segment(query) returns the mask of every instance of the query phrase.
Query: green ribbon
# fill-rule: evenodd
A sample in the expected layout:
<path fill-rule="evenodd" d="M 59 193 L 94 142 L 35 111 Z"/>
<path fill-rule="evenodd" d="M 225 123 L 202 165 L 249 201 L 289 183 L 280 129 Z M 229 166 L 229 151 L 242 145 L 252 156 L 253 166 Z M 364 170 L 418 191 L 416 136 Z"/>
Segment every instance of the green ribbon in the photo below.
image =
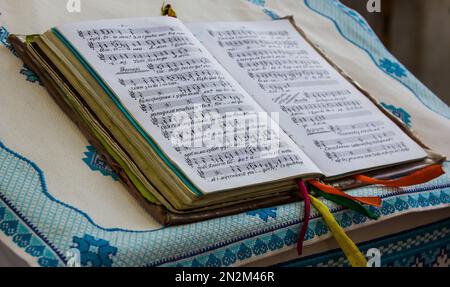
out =
<path fill-rule="evenodd" d="M 311 185 L 309 185 L 309 190 L 311 194 L 319 196 L 336 203 L 347 208 L 357 212 L 371 219 L 377 220 L 380 217 L 371 211 L 366 207 L 360 203 L 344 197 L 332 194 L 330 194 L 326 193 Z"/>

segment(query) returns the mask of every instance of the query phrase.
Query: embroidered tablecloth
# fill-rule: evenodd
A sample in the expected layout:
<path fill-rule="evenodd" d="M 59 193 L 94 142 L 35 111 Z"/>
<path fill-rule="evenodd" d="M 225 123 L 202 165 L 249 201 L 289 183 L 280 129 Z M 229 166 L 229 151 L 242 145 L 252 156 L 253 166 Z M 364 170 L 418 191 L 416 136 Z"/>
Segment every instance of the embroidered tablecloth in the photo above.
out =
<path fill-rule="evenodd" d="M 93 1 L 81 0 L 81 11 L 70 13 L 66 8 L 66 1 L 38 0 L 3 0 L 0 6 L 0 264 L 23 264 L 35 266 L 65 266 L 70 259 L 79 258 L 82 266 L 201 266 L 266 265 L 289 261 L 288 265 L 320 265 L 324 262 L 340 265 L 346 264 L 336 247 L 323 220 L 314 212 L 308 229 L 304 260 L 298 261 L 294 252 L 303 208 L 302 203 L 288 204 L 182 226 L 163 228 L 143 210 L 118 181 L 117 177 L 72 123 L 49 97 L 36 76 L 15 56 L 6 39 L 10 32 L 25 34 L 40 33 L 61 23 L 94 19 L 157 15 L 162 1 L 134 0 L 123 1 L 99 0 Z M 450 109 L 422 84 L 386 50 L 366 22 L 359 15 L 336 0 L 239 0 L 194 0 L 172 1 L 181 21 L 250 20 L 274 19 L 291 14 L 307 35 L 389 110 L 414 129 L 424 142 L 442 154 L 450 155 Z M 432 253 L 429 260 L 388 261 L 394 265 L 423 265 L 432 262 L 448 262 L 448 241 L 450 209 L 450 177 L 445 175 L 429 183 L 402 189 L 376 187 L 362 188 L 351 192 L 356 195 L 381 195 L 384 199 L 382 208 L 371 210 L 382 216 L 376 222 L 326 201 L 340 223 L 357 242 L 375 240 L 362 244 L 364 248 L 377 245 L 387 253 L 407 249 L 413 242 L 439 242 L 440 251 Z M 390 236 L 397 233 L 398 244 L 388 244 Z M 403 238 L 401 232 L 411 228 L 411 237 Z M 421 229 L 416 228 L 431 222 L 438 222 Z M 450 165 L 446 162 L 445 170 L 450 173 Z"/>

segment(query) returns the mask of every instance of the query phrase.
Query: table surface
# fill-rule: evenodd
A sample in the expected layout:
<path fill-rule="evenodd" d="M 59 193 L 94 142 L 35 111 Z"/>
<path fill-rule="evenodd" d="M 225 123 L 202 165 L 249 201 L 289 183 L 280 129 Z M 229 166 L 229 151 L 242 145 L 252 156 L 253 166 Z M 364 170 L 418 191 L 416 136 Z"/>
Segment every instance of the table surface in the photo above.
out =
<path fill-rule="evenodd" d="M 17 262 L 35 266 L 63 266 L 73 252 L 79 253 L 82 264 L 98 266 L 187 266 L 268 265 L 295 258 L 295 246 L 303 207 L 303 203 L 294 203 L 176 227 L 164 228 L 148 215 L 128 193 L 76 127 L 50 98 L 33 73 L 25 67 L 9 48 L 6 38 L 8 33 L 27 34 L 41 33 L 62 23 L 94 19 L 142 16 L 157 16 L 161 2 L 144 0 L 114 1 L 109 0 L 81 1 L 81 13 L 68 13 L 64 1 L 40 0 L 4 0 L 0 5 L 0 57 L 2 64 L 0 73 L 0 246 L 4 246 L 3 259 L 16 256 Z M 192 1 L 172 1 L 181 21 L 211 21 L 266 20 L 291 15 L 308 36 L 344 70 L 395 115 L 414 130 L 422 140 L 434 150 L 443 154 L 450 154 L 450 109 L 422 84 L 386 50 L 365 21 L 356 13 L 334 0 L 237 1 L 203 0 Z M 376 187 L 360 188 L 350 192 L 356 195 L 381 195 L 384 199 L 382 208 L 372 210 L 382 215 L 378 221 L 372 221 L 325 200 L 340 223 L 358 243 L 450 217 L 450 178 L 445 175 L 427 184 L 401 189 Z M 325 224 L 314 210 L 307 235 L 305 255 L 311 255 L 336 247 Z M 449 171 L 449 163 L 444 163 L 444 169 Z"/>

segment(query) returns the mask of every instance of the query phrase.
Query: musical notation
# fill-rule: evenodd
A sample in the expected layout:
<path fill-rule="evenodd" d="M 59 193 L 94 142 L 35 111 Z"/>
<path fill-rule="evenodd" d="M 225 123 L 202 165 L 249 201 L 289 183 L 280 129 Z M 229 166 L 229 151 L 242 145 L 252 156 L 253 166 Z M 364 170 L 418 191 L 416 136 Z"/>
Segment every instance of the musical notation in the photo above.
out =
<path fill-rule="evenodd" d="M 401 152 L 405 152 L 409 150 L 408 146 L 403 142 L 397 142 L 390 144 L 383 144 L 374 146 L 358 148 L 359 149 L 354 149 L 342 151 L 332 152 L 326 152 L 326 156 L 331 160 L 339 163 L 343 162 L 348 163 L 357 160 L 365 159 L 376 156 L 383 156 L 395 154 Z"/>
<path fill-rule="evenodd" d="M 238 83 L 199 42 L 187 28 L 176 19 L 168 17 L 161 17 L 157 19 L 149 18 L 97 21 L 90 23 L 88 30 L 86 23 L 66 25 L 64 33 L 91 65 L 109 88 L 114 92 L 114 100 L 118 100 L 126 110 L 159 146 L 201 190 L 222 190 L 225 181 L 229 184 L 229 178 L 236 178 L 233 189 L 242 185 L 237 181 L 265 181 L 269 178 L 278 179 L 280 174 L 288 173 L 291 178 L 304 164 L 299 154 L 303 155 L 296 146 L 292 144 L 286 134 L 280 139 L 278 127 L 272 119 L 259 120 L 260 107 Z M 253 46 L 268 47 L 271 54 L 278 53 L 275 49 L 293 48 L 296 44 L 291 41 L 284 41 L 281 46 L 272 46 L 270 42 L 249 40 L 238 43 Z M 281 36 L 286 33 L 258 32 L 253 35 Z M 232 38 L 223 44 L 233 46 Z M 233 33 L 248 34 L 250 38 L 252 33 L 241 33 L 235 30 Z M 210 147 L 216 140 L 220 145 Z"/>
<path fill-rule="evenodd" d="M 304 97 L 307 98 L 311 98 L 317 101 L 323 102 L 324 101 L 334 101 L 344 99 L 348 99 L 345 97 L 351 95 L 351 92 L 347 89 L 338 89 L 340 90 L 322 91 L 307 91 L 303 92 Z"/>
<path fill-rule="evenodd" d="M 381 121 L 368 121 L 370 122 L 365 122 L 352 124 L 338 125 L 330 125 L 330 130 L 338 134 L 341 134 L 347 131 L 356 131 L 354 130 L 360 131 L 364 131 L 367 129 L 374 128 L 376 129 L 383 126 L 385 124 Z"/>
<path fill-rule="evenodd" d="M 201 104 L 206 108 L 215 107 L 223 105 L 239 105 L 243 103 L 243 98 L 242 94 L 236 93 L 221 93 L 219 94 L 204 94 L 200 96 L 196 96 L 190 97 L 183 99 L 174 99 L 167 101 L 162 102 L 159 98 L 145 98 L 139 99 L 139 104 L 145 104 L 150 111 L 156 111 L 158 110 L 175 108 Z"/>
<path fill-rule="evenodd" d="M 150 70 L 156 70 L 159 72 L 166 72 L 169 70 L 183 69 L 187 68 L 188 69 L 195 68 L 199 68 L 204 65 L 209 64 L 210 62 L 207 58 L 203 57 L 199 58 L 186 59 L 173 61 L 167 61 L 161 62 L 156 64 L 150 63 L 147 65 Z"/>
<path fill-rule="evenodd" d="M 298 156 L 294 154 L 280 156 L 272 159 L 256 159 L 252 161 L 241 164 L 232 165 L 220 168 L 200 170 L 200 176 L 204 178 L 219 177 L 244 173 L 247 174 L 248 172 L 257 173 L 261 172 L 264 173 L 282 168 L 288 168 L 292 166 L 304 164 L 303 163 L 302 159 Z"/>
<path fill-rule="evenodd" d="M 219 92 L 227 91 L 232 92 L 234 91 L 233 86 L 229 82 L 222 80 L 217 81 L 206 82 L 201 82 L 192 84 L 176 86 L 170 86 L 162 88 L 161 87 L 151 88 L 145 90 L 139 91 L 133 91 L 132 95 L 136 98 L 141 98 L 150 97 L 158 95 L 171 94 L 175 93 L 186 94 L 199 94 L 203 90 L 211 89 L 215 89 Z"/>
<path fill-rule="evenodd" d="M 159 27 L 137 28 L 121 28 L 123 29 L 115 28 L 89 29 L 87 30 L 78 30 L 78 36 L 84 39 L 87 38 L 103 36 L 110 36 L 114 35 L 123 36 L 132 36 L 142 34 L 150 35 L 151 34 L 166 32 L 170 32 L 179 31 L 178 27 L 166 26 L 157 26 Z"/>
<path fill-rule="evenodd" d="M 218 44 L 223 47 L 230 46 L 228 47 L 255 46 L 274 46 L 282 48 L 289 48 L 298 47 L 298 44 L 294 41 L 287 40 L 283 41 L 275 42 L 270 40 L 256 39 L 240 39 L 238 40 L 232 40 L 218 41 Z"/>
<path fill-rule="evenodd" d="M 315 145 L 320 148 L 329 150 L 335 148 L 343 148 L 347 145 L 356 143 L 366 145 L 374 144 L 369 141 L 372 141 L 376 143 L 384 141 L 384 142 L 392 140 L 395 135 L 394 131 L 388 131 L 386 132 L 376 133 L 364 135 L 348 137 L 337 138 L 324 140 L 316 140 Z M 353 148 L 357 145 L 352 145 Z"/>
<path fill-rule="evenodd" d="M 307 80 L 312 79 L 325 80 L 330 79 L 330 74 L 327 70 L 321 69 L 315 70 L 311 69 L 309 70 L 292 70 L 282 71 L 284 70 L 274 71 L 250 72 L 248 73 L 250 77 L 260 82 L 269 82 L 290 81 L 295 81 L 300 79 Z"/>
<path fill-rule="evenodd" d="M 133 48 L 141 48 L 159 46 L 164 47 L 173 46 L 175 47 L 179 45 L 187 46 L 185 45 L 193 46 L 192 40 L 191 42 L 188 37 L 180 36 L 169 36 L 164 38 L 141 40 L 118 40 L 96 41 L 92 40 L 88 42 L 89 47 L 94 50 L 115 50 L 113 51 L 122 50 L 130 50 Z"/>
<path fill-rule="evenodd" d="M 236 113 L 236 116 L 240 112 L 252 111 L 255 109 L 251 106 L 238 104 L 236 105 L 225 105 L 221 107 L 212 107 L 210 108 L 202 107 L 202 112 L 201 116 L 203 117 L 207 114 L 213 112 L 222 116 L 225 116 L 226 113 Z M 152 114 L 152 121 L 155 125 L 160 126 L 170 126 L 173 122 L 173 114 L 168 111 L 167 113 L 156 113 Z M 187 111 L 187 117 L 193 119 L 196 115 L 196 111 Z M 241 113 L 241 117 L 245 117 L 245 113 Z M 238 118 L 237 116 L 233 117 L 236 121 Z"/>
<path fill-rule="evenodd" d="M 197 70 L 195 71 L 191 71 L 175 74 L 169 74 L 164 76 L 148 77 L 144 77 L 129 79 L 119 79 L 120 84 L 124 86 L 134 86 L 143 84 L 153 86 L 163 86 L 174 82 L 199 81 L 207 81 L 221 79 L 220 74 L 217 70 Z"/>
<path fill-rule="evenodd" d="M 358 88 L 354 86 L 332 65 L 287 21 L 274 21 L 261 23 L 209 24 L 205 27 L 194 25 L 192 30 L 199 39 L 232 74 L 239 82 L 258 102 L 264 109 L 279 113 L 279 125 L 327 176 L 334 176 L 381 165 L 399 162 L 407 158 L 417 158 L 418 152 L 414 153 L 410 148 L 413 144 L 380 111 Z M 217 177 L 226 177 L 227 170 L 215 170 Z M 214 161 L 220 161 L 224 158 L 214 158 Z M 213 171 L 204 175 L 214 175 Z"/>
<path fill-rule="evenodd" d="M 251 85 L 246 85 L 264 103 L 272 108 L 276 107 L 292 121 L 283 127 L 290 133 L 292 138 L 298 139 L 297 143 L 306 146 L 321 163 L 325 159 L 337 163 L 341 163 L 369 159 L 383 154 L 400 153 L 406 150 L 401 142 L 396 142 L 398 134 L 386 128 L 386 123 L 380 120 L 366 120 L 373 115 L 373 111 L 367 107 L 366 103 L 356 98 L 350 89 L 344 86 L 338 81 L 333 68 L 321 62 L 319 57 L 313 56 L 314 51 L 309 50 L 289 33 L 284 30 L 266 29 L 258 26 L 259 30 L 236 29 L 216 30 L 208 30 L 210 36 L 214 38 L 221 50 L 220 52 L 241 69 L 239 76 L 243 79 L 244 87 L 248 81 Z M 302 130 L 308 136 L 302 139 Z M 254 88 L 256 84 L 259 89 Z M 308 146 L 313 145 L 315 149 Z"/>
<path fill-rule="evenodd" d="M 283 68 L 287 67 L 296 68 L 320 68 L 320 64 L 317 60 L 305 59 L 293 60 L 295 59 L 265 59 L 263 60 L 253 59 L 250 61 L 239 61 L 238 64 L 241 68 L 248 69 L 252 71 L 251 69 L 272 69 L 275 67 Z"/>
<path fill-rule="evenodd" d="M 273 57 L 286 57 L 286 58 L 298 56 L 302 56 L 307 55 L 307 52 L 303 50 L 294 50 L 272 49 L 263 49 L 259 50 L 257 49 L 253 49 L 255 50 L 250 50 L 234 52 L 231 51 L 227 53 L 231 58 L 260 57 L 264 57 L 268 58 Z"/>
<path fill-rule="evenodd" d="M 220 150 L 216 152 L 211 152 L 206 155 L 202 154 L 194 156 L 190 158 L 190 163 L 198 165 L 205 165 L 211 163 L 222 163 L 227 164 L 233 162 L 236 158 L 240 161 L 246 161 L 261 158 L 261 155 L 266 152 L 270 152 L 269 148 L 265 148 L 260 146 L 248 146 L 244 147 L 233 148 L 225 151 Z M 285 146 L 278 146 L 283 149 L 288 147 Z"/>
<path fill-rule="evenodd" d="M 286 103 L 288 104 L 279 105 L 284 112 L 294 115 L 297 113 L 317 111 L 319 112 L 323 110 L 327 110 L 328 111 L 337 109 L 335 108 L 350 109 L 355 109 L 361 107 L 361 103 L 356 100 L 347 100 L 349 101 L 335 102 L 316 103 L 296 104 L 295 100 L 293 104 Z"/>
<path fill-rule="evenodd" d="M 323 114 L 310 116 L 306 116 L 294 117 L 292 118 L 295 123 L 300 123 L 298 124 L 309 122 L 323 122 L 335 120 L 340 119 L 344 119 L 361 117 L 370 115 L 371 112 L 366 110 L 361 110 L 363 111 L 358 111 L 345 113 Z"/>
<path fill-rule="evenodd" d="M 183 47 L 179 48 L 171 49 L 157 51 L 153 52 L 143 52 L 121 53 L 113 53 L 109 54 L 101 53 L 98 54 L 99 59 L 103 61 L 116 62 L 120 60 L 140 60 L 145 59 L 153 61 L 158 61 L 162 59 L 169 58 L 167 57 L 176 58 L 185 57 L 192 54 L 192 52 L 199 52 L 198 48 L 190 47 Z"/>
<path fill-rule="evenodd" d="M 242 37 L 267 35 L 268 36 L 285 36 L 289 33 L 286 31 L 257 31 L 241 29 L 237 30 L 238 29 L 232 29 L 230 30 L 223 30 L 219 31 L 215 30 L 208 30 L 208 32 L 211 36 L 216 37 L 229 37 L 227 36 L 236 37 Z"/>
<path fill-rule="evenodd" d="M 285 92 L 289 91 L 293 88 L 311 87 L 318 86 L 329 86 L 336 85 L 338 81 L 334 80 L 302 80 L 304 81 L 286 82 L 274 82 L 266 84 L 262 83 L 258 85 L 264 90 L 270 93 Z"/>

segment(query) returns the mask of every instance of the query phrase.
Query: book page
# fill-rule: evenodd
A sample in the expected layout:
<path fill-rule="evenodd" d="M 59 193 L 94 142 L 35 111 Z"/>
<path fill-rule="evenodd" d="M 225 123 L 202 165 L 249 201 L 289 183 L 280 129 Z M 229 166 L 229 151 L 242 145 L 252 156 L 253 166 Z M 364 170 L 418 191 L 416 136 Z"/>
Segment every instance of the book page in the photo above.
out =
<path fill-rule="evenodd" d="M 342 76 L 299 34 L 288 20 L 276 20 L 278 21 L 246 22 L 195 23 L 186 25 L 204 45 L 254 99 L 267 111 L 279 113 L 279 125 L 316 164 L 327 177 L 335 176 L 358 171 L 426 157 L 425 152 L 397 126 L 376 107 L 373 103 Z"/>
<path fill-rule="evenodd" d="M 278 126 L 262 109 L 217 62 L 192 34 L 176 19 L 169 17 L 125 19 L 85 22 L 56 28 L 71 44 L 111 89 L 133 119 L 151 138 L 168 157 L 201 192 L 207 193 L 295 177 L 305 173 L 319 173 L 318 168 L 314 164 Z"/>

